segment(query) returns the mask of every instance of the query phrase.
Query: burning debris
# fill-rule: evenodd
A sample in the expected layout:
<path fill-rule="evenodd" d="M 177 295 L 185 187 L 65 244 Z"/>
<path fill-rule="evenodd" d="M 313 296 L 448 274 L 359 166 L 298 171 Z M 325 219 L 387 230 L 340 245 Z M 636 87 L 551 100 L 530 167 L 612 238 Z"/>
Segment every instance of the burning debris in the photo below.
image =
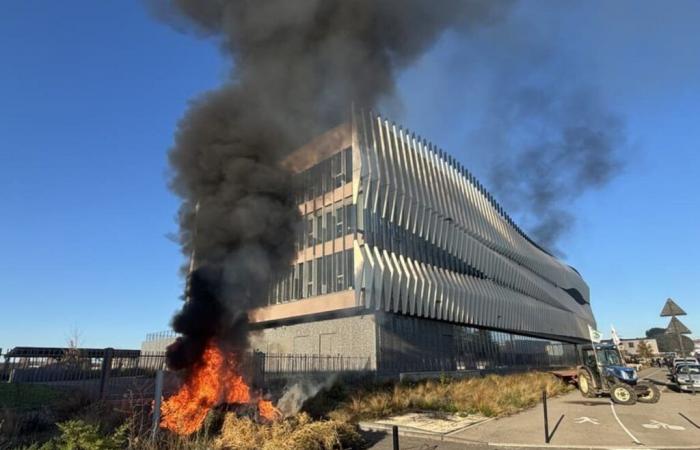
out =
<path fill-rule="evenodd" d="M 163 403 L 161 410 L 162 415 L 161 426 L 179 434 L 191 434 L 199 429 L 211 409 L 222 404 L 242 405 L 255 403 L 261 419 L 271 421 L 281 418 L 281 413 L 269 401 L 259 397 L 256 401 L 252 397 L 250 388 L 238 371 L 238 361 L 234 355 L 222 351 L 216 343 L 212 342 L 206 346 L 201 360 L 192 367 L 185 384 L 178 392 Z"/>
<path fill-rule="evenodd" d="M 292 178 L 280 165 L 281 158 L 314 135 L 347 119 L 348 107 L 354 102 L 370 109 L 393 95 L 395 73 L 415 61 L 447 30 L 465 32 L 501 19 L 511 2 L 447 0 L 437 5 L 423 0 L 350 1 L 332 0 L 273 0 L 259 1 L 183 0 L 161 1 L 152 1 L 157 15 L 177 28 L 217 39 L 234 64 L 232 78 L 221 87 L 196 99 L 180 122 L 169 157 L 173 172 L 170 188 L 181 198 L 179 239 L 185 254 L 196 254 L 195 269 L 190 278 L 187 300 L 171 324 L 181 336 L 168 350 L 168 366 L 188 372 L 182 390 L 163 404 L 163 426 L 180 433 L 190 433 L 200 426 L 208 410 L 222 402 L 250 403 L 250 391 L 237 370 L 237 362 L 248 347 L 248 310 L 263 303 L 271 279 L 289 268 L 295 254 L 294 239 L 299 213 L 292 196 Z M 257 409 L 268 419 L 276 415 L 273 405 L 260 401 Z"/>

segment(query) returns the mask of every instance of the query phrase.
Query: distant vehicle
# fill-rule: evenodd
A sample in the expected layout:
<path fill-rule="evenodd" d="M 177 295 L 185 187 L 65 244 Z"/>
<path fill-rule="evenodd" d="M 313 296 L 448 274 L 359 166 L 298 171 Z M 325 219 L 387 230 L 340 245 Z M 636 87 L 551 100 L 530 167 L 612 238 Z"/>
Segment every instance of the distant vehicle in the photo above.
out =
<path fill-rule="evenodd" d="M 678 357 L 673 359 L 673 367 L 674 367 L 680 364 L 699 364 L 698 360 L 696 358 L 692 357 L 684 357 L 686 358 L 680 357 Z"/>
<path fill-rule="evenodd" d="M 578 367 L 578 385 L 582 396 L 591 398 L 605 394 L 610 395 L 613 402 L 626 405 L 631 405 L 637 402 L 650 403 L 657 403 L 660 398 L 660 392 L 656 386 L 646 381 L 639 381 L 636 370 L 625 365 L 618 349 L 615 345 L 607 344 L 584 345 L 581 350 L 583 365 Z"/>
<path fill-rule="evenodd" d="M 693 389 L 700 392 L 700 364 L 680 364 L 674 374 L 672 379 L 679 387 L 681 391 L 692 391 Z"/>

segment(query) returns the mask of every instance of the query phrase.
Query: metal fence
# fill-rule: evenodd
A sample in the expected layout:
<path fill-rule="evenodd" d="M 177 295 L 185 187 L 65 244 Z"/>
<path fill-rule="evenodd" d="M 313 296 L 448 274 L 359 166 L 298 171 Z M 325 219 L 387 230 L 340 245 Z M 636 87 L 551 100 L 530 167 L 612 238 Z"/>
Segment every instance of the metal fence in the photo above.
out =
<path fill-rule="evenodd" d="M 181 384 L 181 374 L 166 370 L 165 352 L 144 352 L 139 350 L 99 349 L 80 349 L 15 347 L 0 357 L 0 383 L 27 384 L 40 384 L 62 389 L 79 391 L 95 399 L 114 400 L 139 398 L 146 402 L 153 399 L 156 372 L 164 369 L 164 395 L 169 395 L 177 390 Z M 296 375 L 350 372 L 356 373 L 371 370 L 370 358 L 353 356 L 301 354 L 267 354 L 259 352 L 247 353 L 240 363 L 239 369 L 255 388 L 264 387 L 267 381 Z"/>
<path fill-rule="evenodd" d="M 324 355 L 308 354 L 273 354 L 257 353 L 258 357 L 256 360 L 258 365 L 261 365 L 261 371 L 266 377 L 272 375 L 297 374 L 301 373 L 346 372 L 359 372 L 371 370 L 371 359 L 365 356 Z"/>
<path fill-rule="evenodd" d="M 156 370 L 165 369 L 165 353 L 143 353 L 138 350 L 92 349 L 72 349 L 16 347 L 0 357 L 0 382 L 19 384 L 41 384 L 65 390 L 75 390 L 91 397 L 110 400 L 128 397 L 153 397 L 152 393 Z M 168 377 L 167 387 L 171 390 L 177 389 L 177 377 Z"/>

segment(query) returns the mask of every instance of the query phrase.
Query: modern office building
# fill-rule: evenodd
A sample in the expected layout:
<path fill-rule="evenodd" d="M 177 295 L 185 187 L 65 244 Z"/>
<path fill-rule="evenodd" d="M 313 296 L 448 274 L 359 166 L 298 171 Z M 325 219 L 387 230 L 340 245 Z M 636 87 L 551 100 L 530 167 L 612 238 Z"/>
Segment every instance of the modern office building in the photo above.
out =
<path fill-rule="evenodd" d="M 575 345 L 588 340 L 588 325 L 595 327 L 588 287 L 575 269 L 563 263 L 532 241 L 512 220 L 472 174 L 447 153 L 376 114 L 355 112 L 349 121 L 329 131 L 291 154 L 284 163 L 296 174 L 300 186 L 295 196 L 304 220 L 297 239 L 298 254 L 292 269 L 271 287 L 267 305 L 249 312 L 255 331 L 252 338 L 254 348 L 263 352 L 367 357 L 371 368 L 383 374 L 420 371 L 481 369 L 514 366 L 555 366 L 576 363 Z"/>

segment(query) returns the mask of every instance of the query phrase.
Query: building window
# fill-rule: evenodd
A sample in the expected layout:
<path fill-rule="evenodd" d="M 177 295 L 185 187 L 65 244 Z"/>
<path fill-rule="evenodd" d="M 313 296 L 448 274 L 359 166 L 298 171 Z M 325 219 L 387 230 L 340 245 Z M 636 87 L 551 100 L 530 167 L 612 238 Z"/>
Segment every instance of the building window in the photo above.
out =
<path fill-rule="evenodd" d="M 324 222 L 325 230 L 325 237 L 324 241 L 329 241 L 333 239 L 334 228 L 333 215 L 331 211 L 327 211 L 325 217 L 325 224 Z"/>
<path fill-rule="evenodd" d="M 345 286 L 344 279 L 344 269 L 345 265 L 343 259 L 343 252 L 338 252 L 334 254 L 335 266 L 336 280 L 335 291 L 340 291 L 344 290 Z"/>
<path fill-rule="evenodd" d="M 337 202 L 334 208 L 333 213 L 335 225 L 335 238 L 341 238 L 344 234 L 343 218 L 344 214 L 344 209 L 341 202 Z"/>
<path fill-rule="evenodd" d="M 345 261 L 345 286 L 348 288 L 353 287 L 354 283 L 354 257 L 353 250 L 352 249 L 344 251 Z"/>
<path fill-rule="evenodd" d="M 341 152 L 335 154 L 330 158 L 331 162 L 331 168 L 333 180 L 333 188 L 335 189 L 340 187 L 344 185 L 345 179 L 345 175 L 343 169 L 343 160 Z"/>
<path fill-rule="evenodd" d="M 344 167 L 345 175 L 345 182 L 349 184 L 352 180 L 352 172 L 353 168 L 352 161 L 352 148 L 348 147 L 343 151 L 345 158 L 345 169 Z"/>
<path fill-rule="evenodd" d="M 345 209 L 344 213 L 345 219 L 345 225 L 346 229 L 345 234 L 353 234 L 355 230 L 356 226 L 356 212 L 355 207 L 352 203 L 352 199 L 349 199 L 349 203 L 345 205 L 344 209 Z"/>

